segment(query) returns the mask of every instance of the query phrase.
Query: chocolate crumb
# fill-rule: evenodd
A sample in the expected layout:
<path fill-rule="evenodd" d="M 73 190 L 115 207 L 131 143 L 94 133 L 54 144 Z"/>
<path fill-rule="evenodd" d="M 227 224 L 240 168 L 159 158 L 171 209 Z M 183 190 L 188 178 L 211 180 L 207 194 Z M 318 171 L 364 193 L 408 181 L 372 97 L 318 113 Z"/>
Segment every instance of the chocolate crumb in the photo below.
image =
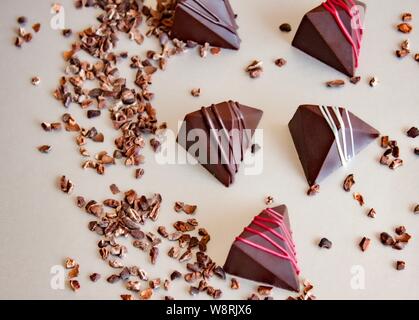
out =
<path fill-rule="evenodd" d="M 308 197 L 309 196 L 313 196 L 319 193 L 320 191 L 320 185 L 316 184 L 311 186 L 310 186 L 307 192 Z"/>
<path fill-rule="evenodd" d="M 319 243 L 318 245 L 320 248 L 331 249 L 332 247 L 332 242 L 326 238 L 322 238 Z"/>
<path fill-rule="evenodd" d="M 371 241 L 369 238 L 365 237 L 364 236 L 359 245 L 362 251 L 364 252 L 369 248 Z"/>
<path fill-rule="evenodd" d="M 349 174 L 345 179 L 343 184 L 343 188 L 346 192 L 350 192 L 350 191 L 352 187 L 355 183 L 354 176 L 353 174 Z"/>
<path fill-rule="evenodd" d="M 288 23 L 284 23 L 279 26 L 280 31 L 285 32 L 287 33 L 292 31 L 292 28 L 290 24 Z"/>

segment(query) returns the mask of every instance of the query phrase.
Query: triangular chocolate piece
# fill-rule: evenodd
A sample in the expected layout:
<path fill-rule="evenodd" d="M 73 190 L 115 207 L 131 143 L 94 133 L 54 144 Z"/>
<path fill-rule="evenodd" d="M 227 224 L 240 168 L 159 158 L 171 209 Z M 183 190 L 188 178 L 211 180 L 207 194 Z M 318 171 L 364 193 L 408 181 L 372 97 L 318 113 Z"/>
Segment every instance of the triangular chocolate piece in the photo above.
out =
<path fill-rule="evenodd" d="M 299 291 L 299 282 L 298 278 L 299 270 L 297 263 L 295 249 L 290 228 L 287 208 L 284 204 L 280 206 L 266 209 L 253 219 L 253 220 L 236 239 L 233 243 L 224 266 L 224 270 L 230 274 L 251 280 L 294 291 Z"/>
<path fill-rule="evenodd" d="M 238 170 L 239 165 L 252 142 L 252 137 L 258 125 L 263 113 L 261 110 L 242 105 L 236 102 L 230 101 L 213 105 L 191 113 L 186 115 L 178 136 L 178 143 L 197 159 L 200 164 L 205 168 L 227 187 L 234 182 L 234 178 Z"/>
<path fill-rule="evenodd" d="M 348 0 L 327 0 L 326 2 L 308 12 L 303 18 L 297 31 L 292 44 L 295 47 L 341 72 L 349 76 L 354 76 L 358 63 L 362 37 L 362 25 L 360 18 L 359 8 L 365 9 L 366 5 L 358 1 Z"/>
<path fill-rule="evenodd" d="M 174 21 L 171 30 L 171 37 L 186 41 L 193 41 L 200 44 L 208 43 L 212 46 L 230 49 L 239 49 L 241 41 L 237 34 L 238 27 L 236 23 L 234 13 L 228 0 L 180 0 L 176 8 Z"/>
<path fill-rule="evenodd" d="M 340 167 L 345 164 L 359 152 L 379 136 L 379 132 L 344 108 L 317 106 L 319 105 L 301 105 L 289 123 L 289 128 L 309 185 L 314 185 Z"/>

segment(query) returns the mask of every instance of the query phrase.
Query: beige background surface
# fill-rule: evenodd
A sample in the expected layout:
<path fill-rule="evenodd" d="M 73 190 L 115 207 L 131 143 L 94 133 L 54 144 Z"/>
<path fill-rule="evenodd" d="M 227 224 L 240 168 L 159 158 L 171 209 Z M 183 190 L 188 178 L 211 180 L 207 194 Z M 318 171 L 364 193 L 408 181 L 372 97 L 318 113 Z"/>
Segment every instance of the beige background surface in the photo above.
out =
<path fill-rule="evenodd" d="M 71 134 L 65 132 L 45 133 L 40 127 L 41 121 L 57 121 L 65 110 L 51 95 L 63 70 L 62 51 L 66 50 L 73 39 L 66 39 L 49 27 L 51 1 L 3 0 L 0 15 L 0 89 L 1 97 L 0 120 L 0 298 L 57 299 L 116 299 L 125 291 L 121 284 L 91 283 L 88 279 L 89 272 L 100 272 L 104 277 L 113 271 L 98 256 L 96 249 L 97 236 L 87 230 L 88 216 L 74 205 L 74 196 L 83 195 L 89 199 L 102 200 L 110 196 L 108 185 L 116 182 L 122 191 L 133 187 L 140 193 L 160 192 L 164 198 L 159 224 L 170 224 L 180 218 L 172 209 L 174 202 L 179 200 L 199 205 L 197 218 L 212 234 L 209 251 L 214 260 L 223 264 L 233 239 L 264 206 L 264 196 L 272 195 L 278 203 L 288 204 L 302 275 L 315 285 L 314 293 L 321 299 L 419 299 L 419 244 L 418 240 L 419 218 L 412 213 L 412 206 L 419 201 L 418 160 L 411 151 L 419 142 L 406 137 L 404 133 L 411 125 L 419 125 L 418 63 L 409 57 L 399 62 L 393 53 L 405 37 L 394 29 L 403 11 L 413 12 L 415 30 L 410 36 L 413 51 L 419 52 L 419 3 L 415 1 L 368 0 L 365 39 L 361 55 L 359 74 L 364 78 L 356 87 L 350 84 L 339 90 L 327 89 L 323 83 L 344 76 L 292 48 L 290 43 L 302 15 L 320 2 L 313 0 L 288 1 L 282 0 L 230 0 L 238 16 L 242 46 L 239 52 L 223 51 L 222 55 L 201 60 L 194 50 L 171 60 L 167 71 L 154 76 L 155 106 L 161 121 L 166 121 L 173 130 L 185 114 L 205 105 L 230 99 L 263 109 L 265 113 L 260 127 L 264 129 L 264 173 L 257 176 L 239 175 L 235 184 L 227 189 L 198 166 L 159 166 L 146 146 L 146 174 L 141 182 L 134 179 L 132 170 L 119 165 L 109 169 L 104 177 L 80 168 L 81 160 Z M 286 125 L 300 103 L 343 105 L 400 143 L 405 166 L 393 172 L 376 163 L 382 150 L 374 143 L 354 160 L 347 169 L 340 169 L 321 184 L 321 194 L 313 198 L 305 196 L 306 182 Z M 81 265 L 81 290 L 76 294 L 68 290 L 52 290 L 50 284 L 52 266 L 61 264 L 66 256 L 74 257 Z M 13 46 L 15 22 L 19 15 L 28 15 L 30 23 L 41 21 L 42 29 L 32 42 L 20 50 Z M 146 269 L 152 277 L 165 277 L 174 269 L 182 270 L 179 264 L 162 255 L 158 268 L 152 268 L 146 254 L 130 248 L 129 261 Z M 405 225 L 414 238 L 406 249 L 399 252 L 381 245 L 377 237 L 381 231 L 391 232 L 397 225 Z M 116 135 L 106 114 L 99 119 L 88 120 L 77 106 L 71 106 L 70 111 L 83 126 L 95 126 L 105 133 L 106 143 L 95 150 L 113 150 L 113 139 Z M 67 26 L 77 31 L 95 22 L 95 10 L 76 11 L 70 0 L 63 2 Z M 354 173 L 357 181 L 354 190 L 363 193 L 367 208 L 361 208 L 340 186 L 347 173 Z M 223 298 L 240 299 L 248 297 L 258 285 L 242 279 L 240 291 L 230 291 L 225 283 L 214 281 L 224 292 Z M 259 80 L 250 80 L 243 70 L 254 58 L 265 62 L 265 72 Z M 365 290 L 351 289 L 351 269 L 360 265 L 365 272 Z M 66 196 L 57 187 L 57 178 L 67 174 L 76 184 L 74 195 Z M 156 43 L 150 39 L 142 48 L 123 40 L 117 49 L 142 54 Z M 170 294 L 178 298 L 189 298 L 186 282 L 178 281 L 172 287 Z M 357 245 L 363 235 L 372 238 L 371 248 L 363 254 Z M 328 251 L 317 248 L 318 240 L 324 236 L 333 241 L 333 248 Z M 42 144 L 51 144 L 54 150 L 48 155 L 40 154 L 35 148 Z M 278 32 L 278 25 L 284 22 L 292 23 L 293 32 L 289 34 Z M 374 74 L 382 82 L 375 88 L 369 88 L 366 79 Z M 399 259 L 407 261 L 407 269 L 397 273 L 393 264 Z M 272 61 L 283 56 L 289 63 L 279 70 Z M 368 218 L 365 211 L 372 206 L 379 212 L 375 220 Z M 201 86 L 202 96 L 197 99 L 190 96 L 189 90 Z M 43 80 L 39 87 L 33 87 L 29 81 L 36 74 Z M 275 298 L 286 298 L 290 292 L 274 289 Z M 122 74 L 132 80 L 134 73 L 126 65 Z M 155 230 L 157 225 L 148 224 L 146 229 Z M 158 299 L 166 294 L 161 291 L 154 296 Z M 162 252 L 169 246 L 164 242 Z"/>

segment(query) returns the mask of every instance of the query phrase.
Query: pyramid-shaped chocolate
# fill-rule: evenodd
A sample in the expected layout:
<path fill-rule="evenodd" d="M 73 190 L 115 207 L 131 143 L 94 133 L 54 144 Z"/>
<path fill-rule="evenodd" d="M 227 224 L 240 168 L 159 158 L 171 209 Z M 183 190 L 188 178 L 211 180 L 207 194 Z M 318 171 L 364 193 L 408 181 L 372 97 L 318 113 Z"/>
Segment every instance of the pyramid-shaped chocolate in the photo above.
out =
<path fill-rule="evenodd" d="M 314 105 L 301 105 L 289 123 L 289 128 L 309 185 L 314 185 L 343 165 L 345 165 L 359 152 L 379 136 L 379 132 L 375 129 L 345 109 L 340 107 L 329 107 Z"/>
<path fill-rule="evenodd" d="M 302 20 L 294 38 L 292 45 L 313 57 L 349 76 L 354 76 L 358 63 L 363 30 L 360 18 L 359 8 L 365 11 L 365 4 L 357 1 L 349 0 L 327 0 L 326 2 L 306 13 Z"/>
<path fill-rule="evenodd" d="M 202 108 L 185 116 L 184 121 L 178 136 L 178 143 L 197 159 L 200 164 L 205 168 L 227 187 L 234 182 L 234 178 L 245 153 L 252 143 L 252 137 L 258 125 L 263 113 L 261 110 L 246 106 L 232 101 L 228 101 Z"/>
<path fill-rule="evenodd" d="M 290 226 L 287 208 L 284 204 L 280 206 L 266 209 L 253 219 L 253 220 L 235 240 L 230 250 L 223 269 L 230 274 L 251 280 L 294 291 L 299 291 L 299 284 L 298 275 L 300 271 L 297 264 L 295 246 L 293 242 Z"/>
<path fill-rule="evenodd" d="M 237 31 L 238 27 L 235 20 L 235 16 L 231 6 L 228 0 L 180 0 L 176 8 L 174 21 L 171 30 L 171 37 L 186 41 L 193 41 L 202 45 L 208 42 L 211 46 L 231 49 L 239 49 L 241 40 L 238 36 Z"/>

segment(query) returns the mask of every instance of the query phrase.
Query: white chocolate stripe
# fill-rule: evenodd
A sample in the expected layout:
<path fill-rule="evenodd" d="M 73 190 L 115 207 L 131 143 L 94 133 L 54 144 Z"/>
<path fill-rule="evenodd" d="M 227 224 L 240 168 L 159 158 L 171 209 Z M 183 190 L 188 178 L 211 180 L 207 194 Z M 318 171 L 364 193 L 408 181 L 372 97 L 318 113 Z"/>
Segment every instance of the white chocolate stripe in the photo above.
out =
<path fill-rule="evenodd" d="M 346 109 L 344 109 L 350 131 L 351 145 L 352 155 L 351 159 L 352 158 L 356 155 L 355 154 L 354 137 L 353 133 L 353 129 L 349 114 L 348 110 Z"/>
<path fill-rule="evenodd" d="M 336 117 L 341 128 L 342 140 L 340 136 L 339 131 L 335 123 L 335 121 L 330 112 L 328 106 L 320 106 L 319 108 L 322 114 L 332 131 L 335 138 L 336 144 L 338 151 L 339 156 L 342 164 L 345 166 L 351 157 L 348 156 L 348 152 L 346 136 L 346 127 L 338 107 L 331 107 Z M 352 153 L 353 157 L 355 152 L 354 149 L 354 142 L 352 126 L 349 115 L 346 109 L 345 110 L 349 128 L 350 130 L 350 134 Z"/>

